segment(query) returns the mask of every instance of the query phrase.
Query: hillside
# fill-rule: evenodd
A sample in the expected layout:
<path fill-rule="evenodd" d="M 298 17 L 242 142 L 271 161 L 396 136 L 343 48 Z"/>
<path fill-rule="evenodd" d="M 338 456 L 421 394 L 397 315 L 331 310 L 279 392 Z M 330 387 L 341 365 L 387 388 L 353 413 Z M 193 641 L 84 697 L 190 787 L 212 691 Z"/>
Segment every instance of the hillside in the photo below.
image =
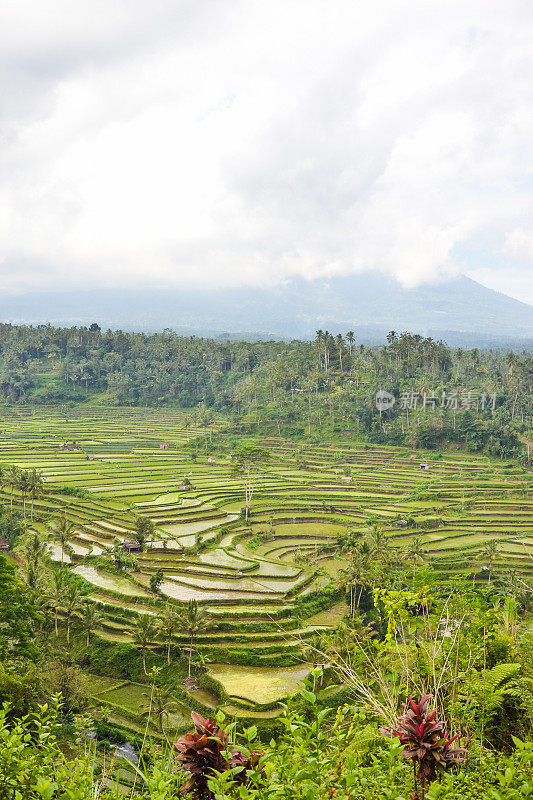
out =
<path fill-rule="evenodd" d="M 381 342 L 389 330 L 408 330 L 446 340 L 450 345 L 479 346 L 509 343 L 516 346 L 533 338 L 533 307 L 487 288 L 463 275 L 445 282 L 406 289 L 392 278 L 371 273 L 309 281 L 297 278 L 275 288 L 179 289 L 113 289 L 4 295 L 0 299 L 0 320 L 25 324 L 49 322 L 56 325 L 84 325 L 96 321 L 103 327 L 120 327 L 124 329 L 154 331 L 168 327 L 179 332 L 219 336 L 255 337 L 310 338 L 318 328 L 345 331 L 353 330 L 360 341 L 371 343 Z"/>

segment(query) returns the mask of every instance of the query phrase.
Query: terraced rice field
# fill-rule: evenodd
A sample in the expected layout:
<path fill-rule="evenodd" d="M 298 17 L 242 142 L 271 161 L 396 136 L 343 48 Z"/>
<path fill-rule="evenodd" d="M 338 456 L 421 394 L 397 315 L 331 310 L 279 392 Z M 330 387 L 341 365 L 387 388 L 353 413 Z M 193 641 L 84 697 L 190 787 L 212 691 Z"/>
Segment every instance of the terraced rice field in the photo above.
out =
<path fill-rule="evenodd" d="M 271 465 L 256 488 L 249 525 L 238 516 L 244 502 L 242 480 L 232 475 L 230 453 L 217 448 L 217 433 L 225 423 L 218 421 L 209 432 L 185 424 L 185 414 L 180 411 L 95 408 L 71 411 L 67 419 L 57 411 L 33 409 L 2 413 L 0 420 L 0 464 L 39 469 L 46 480 L 46 496 L 35 501 L 36 531 L 44 531 L 46 519 L 64 511 L 77 527 L 66 554 L 70 567 L 93 587 L 91 596 L 107 616 L 100 636 L 110 641 L 132 641 L 132 627 L 139 612 L 160 613 L 161 603 L 155 604 L 148 589 L 149 577 L 160 567 L 163 571 L 162 593 L 168 602 L 183 603 L 194 598 L 205 610 L 212 624 L 195 642 L 210 657 L 212 677 L 226 687 L 228 713 L 268 713 L 251 707 L 263 703 L 260 686 L 220 662 L 243 663 L 244 653 L 254 652 L 258 670 L 275 667 L 279 685 L 289 686 L 289 673 L 275 664 L 295 664 L 287 669 L 304 671 L 300 642 L 339 619 L 343 611 L 337 607 L 307 620 L 299 620 L 295 605 L 299 597 L 315 590 L 329 580 L 316 572 L 321 563 L 333 577 L 343 563 L 336 556 L 335 537 L 354 526 L 364 533 L 374 521 L 382 524 L 392 538 L 405 541 L 422 530 L 422 543 L 442 573 L 469 572 L 483 543 L 496 539 L 500 548 L 495 569 L 511 567 L 523 574 L 533 574 L 531 474 L 514 465 L 466 454 L 415 453 L 407 449 L 368 445 L 356 442 L 299 445 L 273 438 L 261 441 L 272 453 Z M 138 555 L 139 572 L 118 575 L 86 558 L 104 553 L 117 542 L 131 541 L 135 518 L 139 513 L 153 519 L 157 533 L 146 552 Z M 61 493 L 66 487 L 86 490 L 87 497 L 68 496 Z M 197 436 L 201 446 L 194 461 L 187 442 Z M 178 488 L 187 475 L 194 486 L 189 492 Z M 51 542 L 50 557 L 60 559 L 60 547 Z M 75 440 L 80 451 L 66 450 L 61 446 Z M 208 694 L 198 701 L 208 706 L 217 702 Z M 212 448 L 216 453 L 216 464 L 207 463 Z M 249 688 L 238 692 L 238 676 Z M 22 499 L 15 491 L 14 503 L 20 506 Z M 185 639 L 175 636 L 175 644 L 186 644 Z M 313 558 L 321 547 L 320 562 Z"/>

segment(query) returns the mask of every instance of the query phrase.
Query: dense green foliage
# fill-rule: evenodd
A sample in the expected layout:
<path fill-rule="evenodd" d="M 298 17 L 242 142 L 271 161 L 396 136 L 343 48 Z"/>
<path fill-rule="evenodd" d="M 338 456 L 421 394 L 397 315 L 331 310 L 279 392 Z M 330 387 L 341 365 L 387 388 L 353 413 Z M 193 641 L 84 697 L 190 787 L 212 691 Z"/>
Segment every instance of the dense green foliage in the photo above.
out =
<path fill-rule="evenodd" d="M 527 429 L 527 418 L 531 418 L 532 355 L 476 350 L 452 350 L 443 343 L 416 335 L 389 333 L 387 346 L 371 348 L 356 344 L 352 334 L 345 338 L 318 331 L 314 342 L 226 342 L 176 335 L 170 331 L 149 335 L 109 331 L 102 333 L 98 327 L 61 329 L 44 326 L 32 328 L 1 324 L 0 329 L 0 396 L 9 402 L 58 403 L 97 401 L 122 405 L 150 405 L 173 404 L 197 409 L 201 424 L 209 424 L 209 406 L 225 412 L 236 412 L 251 427 L 267 424 L 279 433 L 298 437 L 325 432 L 356 431 L 378 441 L 432 448 L 449 443 L 505 457 L 522 452 L 521 436 Z M 392 409 L 379 414 L 374 401 L 378 389 L 394 393 L 398 400 Z"/>
<path fill-rule="evenodd" d="M 0 533 L 11 552 L 0 560 L 0 781 L 0 800 L 108 800 L 122 796 L 168 800 L 191 790 L 196 798 L 259 800 L 372 799 L 523 800 L 532 795 L 533 649 L 528 477 L 531 404 L 531 356 L 449 349 L 441 342 L 392 331 L 384 348 L 367 348 L 320 330 L 314 342 L 237 343 L 178 337 L 170 331 L 150 336 L 83 328 L 26 328 L 4 325 L 0 327 L 0 396 L 5 403 L 1 428 Z M 130 742 L 140 756 L 139 766 L 114 758 L 114 747 Z M 191 708 L 212 720 L 200 722 L 181 748 L 174 744 L 190 727 Z M 375 401 L 379 390 L 392 393 L 397 402 L 381 411 Z M 281 706 L 290 689 L 271 687 L 283 675 L 295 695 Z M 421 701 L 400 711 L 408 695 Z M 131 406 L 164 406 L 157 413 Z"/>

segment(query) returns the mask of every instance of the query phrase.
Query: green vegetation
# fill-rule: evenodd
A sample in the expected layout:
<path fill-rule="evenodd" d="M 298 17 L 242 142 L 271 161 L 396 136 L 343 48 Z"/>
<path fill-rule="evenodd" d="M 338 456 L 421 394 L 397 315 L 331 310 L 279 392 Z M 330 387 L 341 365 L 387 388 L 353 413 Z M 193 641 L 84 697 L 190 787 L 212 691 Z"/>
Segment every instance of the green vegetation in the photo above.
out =
<path fill-rule="evenodd" d="M 531 794 L 533 539 L 527 392 L 529 358 L 447 350 L 442 343 L 391 334 L 387 348 L 369 350 L 319 332 L 314 343 L 221 344 L 166 334 L 149 337 L 85 330 L 4 328 L 1 350 L 4 366 L 20 390 L 4 380 L 0 392 L 9 402 L 0 407 L 0 537 L 5 555 L 0 557 L 0 701 L 7 703 L 1 727 L 0 797 L 114 797 L 129 792 L 140 797 L 172 798 L 187 778 L 174 770 L 176 738 L 190 728 L 190 711 L 219 720 L 240 756 L 222 757 L 223 776 L 208 775 L 201 791 L 222 798 L 407 797 L 416 787 L 397 740 L 387 741 L 378 728 L 397 730 L 406 695 L 437 704 L 444 728 L 460 733 L 465 762 L 453 766 L 443 743 L 433 751 L 451 768 L 436 781 L 434 768 L 416 767 L 419 797 L 515 799 Z M 394 409 L 380 414 L 373 401 L 378 387 L 415 391 L 472 386 L 478 378 L 500 397 L 494 408 Z M 109 759 L 110 749 L 130 743 L 141 756 L 139 767 Z M 141 366 L 145 357 L 164 407 L 142 408 L 154 399 Z M 43 386 L 47 380 L 64 393 L 63 406 L 45 404 Z M 75 366 L 90 357 L 80 389 Z"/>

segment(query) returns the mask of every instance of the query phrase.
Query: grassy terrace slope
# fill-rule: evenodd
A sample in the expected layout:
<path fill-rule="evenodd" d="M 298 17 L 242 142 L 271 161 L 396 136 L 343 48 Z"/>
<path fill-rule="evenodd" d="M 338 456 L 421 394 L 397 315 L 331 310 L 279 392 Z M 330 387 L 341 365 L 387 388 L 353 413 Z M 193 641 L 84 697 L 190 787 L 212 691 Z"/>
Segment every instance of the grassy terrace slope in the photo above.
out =
<path fill-rule="evenodd" d="M 463 454 L 415 453 L 407 449 L 352 443 L 298 444 L 271 438 L 260 442 L 272 452 L 271 464 L 256 489 L 249 526 L 238 517 L 244 502 L 242 481 L 232 475 L 229 446 L 218 444 L 223 421 L 216 421 L 208 431 L 187 425 L 184 412 L 115 408 L 88 408 L 69 412 L 68 417 L 46 409 L 21 409 L 0 414 L 0 464 L 40 469 L 46 482 L 46 495 L 35 501 L 36 530 L 45 532 L 47 520 L 64 511 L 77 527 L 66 553 L 71 569 L 89 582 L 92 600 L 106 613 L 100 636 L 111 642 L 132 642 L 132 627 L 139 612 L 158 614 L 164 602 L 154 602 L 148 588 L 151 573 L 163 569 L 162 595 L 168 602 L 180 604 L 194 598 L 206 609 L 211 625 L 196 641 L 213 663 L 212 678 L 228 688 L 219 693 L 232 713 L 268 715 L 252 686 L 272 679 L 268 670 L 284 665 L 293 670 L 302 662 L 300 642 L 339 618 L 339 607 L 305 620 L 300 599 L 326 584 L 343 563 L 336 557 L 335 538 L 350 526 L 365 532 L 373 522 L 382 524 L 391 537 L 407 541 L 416 532 L 423 531 L 423 544 L 443 573 L 470 572 L 480 545 L 495 539 L 500 547 L 495 568 L 512 567 L 523 573 L 533 573 L 531 475 L 511 464 Z M 136 515 L 150 516 L 156 526 L 156 536 L 146 552 L 137 556 L 138 570 L 117 574 L 106 551 L 116 543 L 131 540 Z M 231 674 L 220 681 L 220 663 L 248 665 L 248 696 L 236 696 Z M 196 701 L 204 706 L 215 705 L 218 698 L 202 690 Z M 316 547 L 331 544 L 330 551 L 317 560 L 312 557 Z M 63 494 L 65 488 L 86 490 L 82 497 Z M 179 490 L 185 475 L 189 477 L 193 490 Z M 50 543 L 52 558 L 60 558 L 60 546 Z M 61 446 L 74 440 L 80 449 L 73 452 Z M 189 441 L 198 442 L 196 459 L 192 459 Z M 21 498 L 16 490 L 12 501 L 20 507 Z M 207 457 L 216 452 L 216 464 L 208 464 Z M 175 645 L 186 644 L 185 638 L 174 636 Z M 4 489 L 4 500 L 10 497 L 10 489 Z"/>

